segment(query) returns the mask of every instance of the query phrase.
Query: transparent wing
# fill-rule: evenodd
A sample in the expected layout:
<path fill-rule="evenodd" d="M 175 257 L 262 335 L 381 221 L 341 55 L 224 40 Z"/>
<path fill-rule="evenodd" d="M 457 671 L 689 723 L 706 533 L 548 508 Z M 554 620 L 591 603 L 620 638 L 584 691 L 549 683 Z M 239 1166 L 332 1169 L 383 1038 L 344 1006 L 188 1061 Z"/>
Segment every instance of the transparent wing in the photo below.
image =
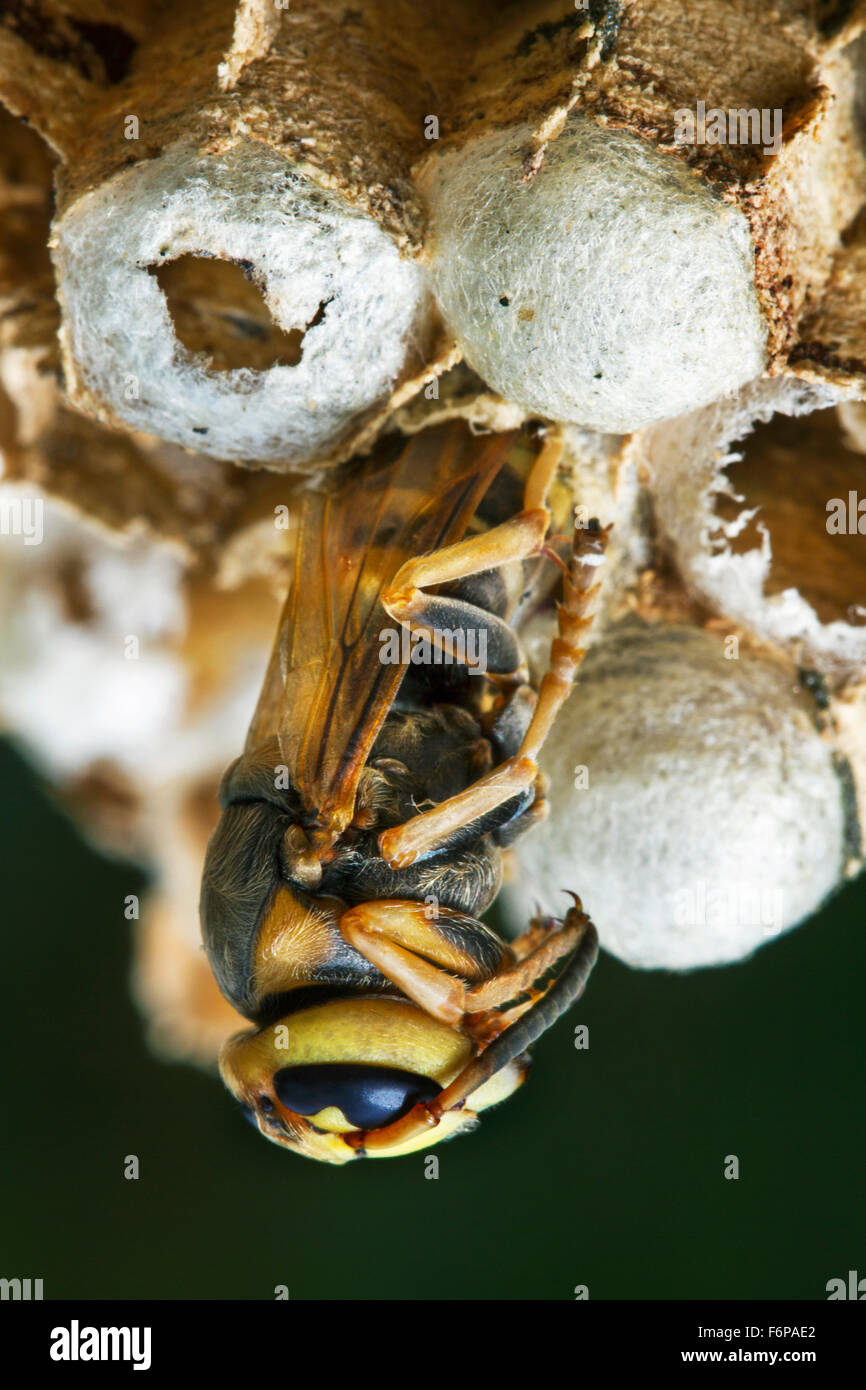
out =
<path fill-rule="evenodd" d="M 381 594 L 405 560 L 459 540 L 504 460 L 514 435 L 473 436 L 466 426 L 457 422 L 412 436 L 398 458 L 384 466 L 372 464 L 334 495 L 304 493 L 293 515 L 294 573 L 266 678 L 247 739 L 247 752 L 276 736 L 284 764 L 312 822 L 337 836 L 351 820 L 358 779 L 404 674 L 405 667 L 380 661 L 381 633 L 395 625 L 382 606 Z"/>

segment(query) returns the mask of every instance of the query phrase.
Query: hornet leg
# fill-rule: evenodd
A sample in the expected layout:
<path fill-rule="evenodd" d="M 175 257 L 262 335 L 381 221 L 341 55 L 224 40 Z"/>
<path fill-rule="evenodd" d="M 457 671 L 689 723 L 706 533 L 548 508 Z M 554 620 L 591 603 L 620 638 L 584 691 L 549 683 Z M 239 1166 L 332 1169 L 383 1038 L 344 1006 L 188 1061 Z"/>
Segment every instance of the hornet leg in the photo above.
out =
<path fill-rule="evenodd" d="M 597 522 L 576 530 L 570 568 L 563 580 L 563 599 L 558 605 L 558 634 L 552 643 L 550 666 L 541 683 L 537 706 L 518 752 L 462 792 L 404 823 L 383 832 L 379 840 L 380 852 L 391 867 L 404 868 L 446 842 L 451 833 L 493 811 L 504 802 L 532 786 L 539 774 L 537 758 L 561 707 L 573 687 L 585 650 L 580 641 L 593 623 L 602 585 L 595 581 L 595 570 L 602 562 L 610 528 L 601 528 Z M 518 517 L 499 531 L 522 522 Z M 453 559 L 447 577 L 455 577 Z M 427 565 L 433 565 L 436 555 L 427 558 Z M 522 513 L 524 517 L 541 513 Z"/>

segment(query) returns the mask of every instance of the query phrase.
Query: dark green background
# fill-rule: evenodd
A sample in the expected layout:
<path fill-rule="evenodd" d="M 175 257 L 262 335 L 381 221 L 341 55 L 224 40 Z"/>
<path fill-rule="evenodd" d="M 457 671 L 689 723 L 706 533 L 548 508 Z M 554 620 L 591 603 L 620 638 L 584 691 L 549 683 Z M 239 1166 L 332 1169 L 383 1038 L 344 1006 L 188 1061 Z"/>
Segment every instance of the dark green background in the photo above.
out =
<path fill-rule="evenodd" d="M 603 955 L 582 1005 L 538 1044 L 528 1085 L 473 1135 L 438 1148 L 440 1179 L 425 1181 L 423 1155 L 332 1170 L 286 1154 L 264 1142 L 242 1119 L 217 1079 L 149 1056 L 127 988 L 131 945 L 122 900 L 146 885 L 141 869 L 102 859 L 86 847 L 12 750 L 0 746 L 4 1009 L 2 1276 L 43 1277 L 46 1298 L 272 1298 L 275 1284 L 288 1284 L 292 1298 L 572 1298 L 575 1284 L 588 1284 L 591 1298 L 823 1298 L 827 1280 L 857 1267 L 866 1276 L 863 1098 L 866 1044 L 860 1001 L 866 961 L 866 881 L 850 886 L 814 920 L 742 965 L 682 977 L 637 973 Z M 591 1051 L 574 1051 L 573 1025 L 589 1023 Z M 722 1179 L 724 1155 L 740 1156 L 740 1181 Z M 141 1180 L 123 1180 L 123 1157 L 140 1156 Z"/>

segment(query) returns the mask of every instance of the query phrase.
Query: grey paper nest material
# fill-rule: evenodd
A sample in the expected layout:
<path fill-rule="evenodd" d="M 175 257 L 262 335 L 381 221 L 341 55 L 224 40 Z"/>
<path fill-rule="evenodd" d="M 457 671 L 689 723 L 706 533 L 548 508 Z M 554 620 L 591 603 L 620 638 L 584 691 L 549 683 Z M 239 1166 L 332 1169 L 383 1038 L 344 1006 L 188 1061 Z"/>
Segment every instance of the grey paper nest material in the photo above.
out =
<path fill-rule="evenodd" d="M 248 140 L 219 155 L 204 154 L 182 141 L 143 167 L 121 173 L 77 201 L 58 222 L 54 244 L 64 325 L 61 337 L 70 391 L 97 414 L 106 409 L 135 428 L 229 460 L 299 466 L 337 447 L 373 404 L 386 400 L 427 335 L 433 307 L 420 268 L 400 256 L 391 239 L 371 220 L 352 215 L 340 197 L 320 190 L 264 145 Z M 304 336 L 299 359 L 256 370 L 245 367 L 215 371 L 206 357 L 177 341 L 165 296 L 151 270 L 185 256 L 210 257 L 244 266 L 260 285 L 275 324 Z"/>
<path fill-rule="evenodd" d="M 653 3 L 633 2 L 590 6 L 585 14 L 562 4 L 536 6 L 533 25 L 525 10 L 480 56 L 449 136 L 434 146 L 417 173 L 432 205 L 430 252 L 443 314 L 470 364 L 506 397 L 558 418 L 601 429 L 628 431 L 722 397 L 763 370 L 781 370 L 799 340 L 799 320 L 815 310 L 842 236 L 862 204 L 864 157 L 858 123 L 854 54 L 843 50 L 857 23 L 829 38 L 804 4 L 779 5 L 769 26 L 760 3 Z"/>
<path fill-rule="evenodd" d="M 534 131 L 528 123 L 486 135 L 439 159 L 433 189 L 433 283 L 445 318 L 474 369 L 504 397 L 542 415 L 609 432 L 626 432 L 719 398 L 760 374 L 766 362 L 766 330 L 754 281 L 754 250 L 746 216 L 721 202 L 682 165 L 633 134 L 602 129 L 580 113 L 572 113 L 531 183 L 524 178 L 524 159 Z"/>
<path fill-rule="evenodd" d="M 631 619 L 613 626 L 588 659 L 584 680 L 563 713 L 557 747 L 549 750 L 544 763 L 552 781 L 550 825 L 521 851 L 526 871 L 515 890 L 521 913 L 533 911 L 533 899 L 553 913 L 563 911 L 562 886 L 575 881 L 590 912 L 605 911 L 604 946 L 633 966 L 678 969 L 736 961 L 811 914 L 844 877 L 851 816 L 856 814 L 831 745 L 822 737 L 809 691 L 798 687 L 789 664 L 747 649 L 730 661 L 720 636 L 683 624 L 659 628 Z M 630 859 L 624 872 L 624 846 Z"/>
<path fill-rule="evenodd" d="M 850 489 L 860 496 L 866 483 L 866 458 L 851 446 L 833 404 L 839 398 L 825 382 L 810 387 L 791 377 L 754 384 L 726 407 L 714 406 L 645 432 L 638 445 L 642 462 L 652 478 L 658 524 L 689 592 L 749 631 L 789 653 L 802 668 L 813 669 L 841 685 L 866 669 L 866 544 L 855 523 L 852 535 L 847 514 Z M 829 516 L 844 500 L 845 514 L 841 530 Z"/>
<path fill-rule="evenodd" d="M 390 400 L 441 353 L 440 329 L 426 281 L 416 263 L 423 219 L 420 197 L 409 179 L 409 159 L 421 150 L 425 112 L 445 97 L 451 72 L 472 29 L 455 3 L 434 24 L 409 4 L 377 5 L 359 12 L 325 0 L 282 11 L 261 0 L 240 5 L 212 2 L 114 8 L 110 35 L 99 4 L 48 5 L 37 33 L 27 4 L 14 6 L 0 34 L 0 95 L 44 134 L 61 156 L 53 251 L 64 318 L 62 345 L 66 388 L 75 406 L 98 418 L 237 462 L 300 469 L 348 456 L 380 419 Z M 185 257 L 212 258 L 242 269 L 260 289 L 274 324 L 294 339 L 271 367 L 218 370 L 213 357 L 257 326 L 247 315 L 224 313 L 209 352 L 189 348 L 177 334 L 155 271 Z M 125 62 L 109 61 L 120 46 Z"/>
<path fill-rule="evenodd" d="M 786 1 L 768 23 L 759 0 L 646 3 L 447 3 L 428 13 L 405 0 L 375 0 L 358 11 L 329 0 L 276 10 L 269 0 L 104 4 L 97 0 L 51 0 L 39 10 L 16 0 L 0 25 L 0 96 L 47 138 L 59 155 L 54 247 L 64 322 L 61 339 L 66 390 L 74 406 L 92 417 L 239 463 L 317 473 L 367 447 L 390 415 L 462 354 L 509 406 L 598 429 L 626 431 L 718 399 L 764 370 L 852 374 L 859 357 L 828 336 L 851 273 L 841 238 L 861 207 L 864 176 L 856 90 L 858 11 Z M 204 262 L 245 273 L 261 297 L 258 310 L 230 309 L 219 274 L 203 289 Z M 735 130 L 684 138 L 682 118 L 701 107 L 735 115 Z M 243 352 L 256 337 L 273 343 L 272 361 Z"/>

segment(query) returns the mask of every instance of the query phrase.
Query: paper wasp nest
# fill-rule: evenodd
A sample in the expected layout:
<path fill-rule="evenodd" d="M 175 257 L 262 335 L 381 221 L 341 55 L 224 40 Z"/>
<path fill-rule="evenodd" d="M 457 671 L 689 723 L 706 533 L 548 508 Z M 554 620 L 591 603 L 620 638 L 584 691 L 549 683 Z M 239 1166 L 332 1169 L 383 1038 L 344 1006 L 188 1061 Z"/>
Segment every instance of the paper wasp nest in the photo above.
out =
<path fill-rule="evenodd" d="M 195 899 L 218 773 L 241 745 L 287 578 L 285 538 L 276 521 L 295 496 L 384 439 L 460 415 L 477 431 L 566 424 L 566 468 L 579 518 L 614 522 L 602 613 L 584 675 L 543 758 L 553 811 L 515 856 L 511 900 L 515 923 L 572 885 L 581 892 L 608 948 L 637 965 L 683 968 L 735 959 L 806 916 L 859 865 L 866 804 L 866 424 L 866 152 L 862 5 L 695 0 L 443 4 L 428 12 L 404 0 L 351 7 L 322 0 L 281 10 L 264 0 L 157 3 L 50 0 L 35 27 L 23 2 L 0 15 L 0 443 L 4 452 L 1 717 L 102 842 L 147 856 L 159 882 L 142 927 L 138 988 L 162 1045 L 204 1061 L 233 1022 L 198 956 Z M 538 614 L 526 639 L 534 656 L 550 641 L 551 614 Z M 40 503 L 43 543 L 27 545 L 25 504 Z M 138 667 L 123 655 L 128 636 L 142 644 Z"/>
<path fill-rule="evenodd" d="M 215 157 L 179 141 L 157 159 L 119 174 L 74 203 L 57 223 L 54 245 L 64 325 L 61 338 L 68 380 L 97 413 L 191 448 L 245 463 L 303 464 L 343 442 L 350 426 L 389 395 L 424 338 L 431 312 L 430 296 L 419 269 L 401 257 L 391 240 L 372 221 L 354 216 L 339 198 L 319 189 L 266 147 L 246 141 Z M 215 367 L 204 338 L 200 350 L 177 339 L 167 300 L 155 273 L 162 267 L 195 275 L 196 262 L 204 275 L 221 265 L 241 268 L 262 290 L 274 324 L 283 331 L 273 365 Z M 256 344 L 265 333 L 258 319 L 227 310 L 223 316 Z M 357 370 L 360 343 L 364 344 L 364 373 Z M 194 280 L 184 293 L 196 294 Z"/>
<path fill-rule="evenodd" d="M 432 185 L 433 281 L 446 321 L 460 342 L 467 360 L 500 394 L 539 414 L 609 432 L 628 431 L 718 398 L 757 376 L 765 363 L 765 330 L 754 281 L 752 241 L 745 215 L 720 203 L 688 170 L 635 135 L 604 130 L 579 113 L 573 113 L 552 146 L 535 180 L 526 182 L 522 165 L 534 131 L 529 124 L 494 133 L 440 158 Z"/>

